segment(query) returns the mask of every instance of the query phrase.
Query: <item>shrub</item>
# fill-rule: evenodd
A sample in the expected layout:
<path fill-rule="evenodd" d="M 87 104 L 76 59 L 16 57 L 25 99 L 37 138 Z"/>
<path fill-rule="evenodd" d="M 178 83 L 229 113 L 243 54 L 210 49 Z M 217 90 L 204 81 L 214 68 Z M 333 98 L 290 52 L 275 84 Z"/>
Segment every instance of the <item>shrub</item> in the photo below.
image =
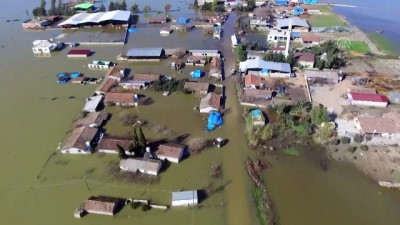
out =
<path fill-rule="evenodd" d="M 354 153 L 357 149 L 358 148 L 354 146 L 350 146 L 347 148 L 349 152 Z"/>
<path fill-rule="evenodd" d="M 344 144 L 349 144 L 351 139 L 348 137 L 342 137 L 341 139 L 341 143 Z"/>
<path fill-rule="evenodd" d="M 361 145 L 360 148 L 361 150 L 366 151 L 368 150 L 368 146 L 366 145 Z"/>
<path fill-rule="evenodd" d="M 354 136 L 354 141 L 357 143 L 361 143 L 363 139 L 364 138 L 360 135 L 358 134 Z"/>

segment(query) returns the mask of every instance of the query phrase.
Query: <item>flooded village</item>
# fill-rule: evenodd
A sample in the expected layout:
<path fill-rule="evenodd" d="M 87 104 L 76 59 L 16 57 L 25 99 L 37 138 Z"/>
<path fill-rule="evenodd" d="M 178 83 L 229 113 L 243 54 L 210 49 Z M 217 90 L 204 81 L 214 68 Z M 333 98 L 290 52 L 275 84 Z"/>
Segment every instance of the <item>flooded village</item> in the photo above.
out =
<path fill-rule="evenodd" d="M 330 6 L 316 1 L 230 1 L 160 1 L 69 2 L 63 1 L 33 2 L 21 7 L 24 1 L 18 0 L 15 11 L 5 12 L 0 25 L 10 32 L 0 38 L 3 74 L 0 78 L 2 107 L 3 149 L 0 154 L 5 166 L 1 175 L 0 192 L 5 198 L 0 215 L 0 222 L 10 224 L 30 223 L 91 224 L 152 224 L 162 222 L 166 224 L 321 224 L 395 224 L 400 222 L 396 212 L 400 209 L 398 167 L 400 116 L 397 104 L 400 87 L 398 83 L 399 59 L 378 48 L 360 31 L 332 12 Z M 20 216 L 18 209 L 23 209 L 25 216 Z"/>

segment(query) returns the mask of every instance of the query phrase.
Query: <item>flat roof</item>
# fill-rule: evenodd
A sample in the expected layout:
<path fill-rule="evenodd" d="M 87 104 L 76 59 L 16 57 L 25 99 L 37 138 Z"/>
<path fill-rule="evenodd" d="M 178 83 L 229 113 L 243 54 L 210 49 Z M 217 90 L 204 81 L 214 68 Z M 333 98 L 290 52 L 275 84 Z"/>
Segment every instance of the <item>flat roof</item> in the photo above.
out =
<path fill-rule="evenodd" d="M 160 57 L 162 54 L 163 49 L 161 48 L 132 48 L 127 52 L 126 56 L 131 57 L 142 57 L 140 56 L 149 57 Z"/>
<path fill-rule="evenodd" d="M 284 27 L 288 27 L 291 20 L 291 25 L 294 26 L 298 26 L 305 27 L 309 28 L 310 26 L 306 20 L 301 19 L 297 17 L 291 17 L 293 18 L 278 19 L 277 22 L 277 26 L 281 28 Z"/>
<path fill-rule="evenodd" d="M 282 63 L 269 61 L 265 61 L 261 59 L 249 59 L 243 62 L 240 62 L 240 66 L 239 66 L 241 71 L 244 71 L 248 69 L 265 69 L 277 71 L 282 72 L 289 73 L 291 72 L 291 68 L 289 64 L 287 63 Z"/>
<path fill-rule="evenodd" d="M 101 95 L 95 95 L 97 96 L 93 96 L 89 98 L 88 98 L 83 110 L 84 111 L 95 111 L 98 106 L 102 100 L 103 98 L 103 96 Z"/>
<path fill-rule="evenodd" d="M 216 54 L 220 52 L 217 50 L 204 50 L 192 49 L 194 50 L 189 50 L 189 52 L 193 53 L 191 54 L 198 53 L 214 53 Z"/>
<path fill-rule="evenodd" d="M 121 21 L 128 22 L 130 18 L 132 12 L 128 11 L 114 10 L 116 11 L 103 12 L 91 13 L 87 13 L 85 12 L 76 14 L 66 20 L 58 25 L 59 26 L 74 26 L 86 23 L 98 23 L 110 20 Z"/>
<path fill-rule="evenodd" d="M 87 49 L 74 49 L 70 50 L 67 54 L 68 55 L 89 55 L 91 51 Z"/>
<path fill-rule="evenodd" d="M 172 192 L 172 201 L 190 200 L 198 199 L 198 197 L 197 190 L 189 190 L 191 191 L 174 192 Z"/>
<path fill-rule="evenodd" d="M 93 7 L 95 5 L 91 3 L 83 3 L 79 4 L 73 7 L 76 9 L 78 8 L 81 9 L 88 9 Z"/>

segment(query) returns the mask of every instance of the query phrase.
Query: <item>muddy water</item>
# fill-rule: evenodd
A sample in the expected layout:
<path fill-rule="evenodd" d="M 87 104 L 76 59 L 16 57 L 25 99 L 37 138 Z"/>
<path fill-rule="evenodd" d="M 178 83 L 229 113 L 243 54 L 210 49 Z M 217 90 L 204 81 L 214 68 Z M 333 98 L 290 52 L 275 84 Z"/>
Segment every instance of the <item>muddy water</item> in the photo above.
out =
<path fill-rule="evenodd" d="M 49 58 L 34 58 L 31 48 L 34 39 L 54 37 L 60 32 L 23 32 L 18 22 L 5 23 L 7 19 L 24 18 L 25 10 L 33 8 L 36 2 L 17 0 L 6 4 L 0 3 L 0 26 L 3 31 L 0 37 L 0 135 L 0 162 L 1 166 L 0 175 L 0 224 L 144 224 L 163 223 L 167 225 L 179 223 L 186 224 L 257 224 L 251 197 L 251 189 L 242 164 L 249 154 L 243 134 L 243 125 L 240 118 L 241 110 L 237 105 L 234 79 L 230 78 L 226 81 L 228 98 L 225 125 L 213 132 L 205 133 L 203 129 L 206 123 L 205 117 L 193 111 L 199 99 L 190 95 L 173 95 L 163 98 L 160 93 L 146 93 L 155 103 L 135 109 L 108 108 L 114 117 L 106 127 L 108 133 L 118 135 L 127 135 L 132 129 L 119 123 L 118 117 L 125 109 L 154 124 L 161 124 L 173 130 L 176 135 L 165 137 L 155 134 L 147 127 L 144 131 L 149 139 L 172 139 L 179 135 L 190 134 L 184 143 L 191 137 L 199 136 L 205 138 L 220 136 L 230 138 L 230 143 L 223 149 L 212 148 L 199 155 L 191 156 L 180 164 L 170 166 L 166 172 L 161 173 L 159 182 L 154 185 L 131 185 L 114 182 L 104 176 L 106 163 L 118 161 L 115 156 L 97 154 L 90 156 L 65 156 L 52 154 L 71 128 L 83 105 L 84 98 L 92 94 L 95 86 L 66 85 L 62 86 L 55 84 L 56 73 L 78 71 L 90 76 L 102 76 L 104 72 L 87 70 L 86 65 L 92 60 L 114 60 L 116 55 L 120 53 L 122 47 L 88 47 L 97 53 L 89 59 L 66 59 L 66 50 L 54 54 Z M 295 219 L 310 224 L 321 224 L 323 218 L 334 218 L 340 213 L 349 218 L 342 224 L 373 224 L 400 224 L 396 215 L 398 198 L 397 193 L 380 190 L 383 197 L 376 197 L 376 185 L 366 180 L 347 165 L 335 164 L 336 172 L 320 174 L 318 166 L 310 166 L 311 158 L 282 158 L 266 175 L 280 220 L 280 224 L 294 224 Z M 133 210 L 127 207 L 114 217 L 89 216 L 81 220 L 74 219 L 72 214 L 78 204 L 91 195 L 108 195 L 124 197 L 151 198 L 155 203 L 170 204 L 170 191 L 185 189 L 201 189 L 210 186 L 215 191 L 202 203 L 203 207 L 195 210 L 173 209 L 166 212 L 154 210 L 145 213 L 140 210 Z M 231 29 L 226 29 L 227 39 L 222 49 L 219 42 L 208 39 L 202 39 L 198 31 L 186 34 L 173 34 L 165 39 L 160 38 L 158 29 L 150 30 L 139 28 L 139 32 L 134 34 L 128 46 L 146 47 L 161 46 L 167 48 L 183 46 L 194 46 L 198 48 L 221 48 L 228 59 L 226 69 L 230 68 L 233 54 L 230 50 L 229 36 Z M 152 64 L 124 64 L 137 72 L 153 71 L 182 78 L 191 69 L 187 68 L 183 74 L 176 74 L 167 67 L 167 62 Z M 330 195 L 323 204 L 337 206 L 328 211 L 321 211 L 325 217 L 311 214 L 323 203 L 316 201 Z M 217 164 L 223 165 L 223 177 L 216 180 L 210 178 L 210 167 Z M 170 13 L 175 15 L 192 16 L 193 12 L 184 11 L 186 3 L 175 1 L 172 8 L 180 6 L 181 11 Z M 344 202 L 352 208 L 347 211 L 342 210 L 336 199 L 348 197 Z M 163 6 L 154 0 L 147 4 L 151 4 L 153 9 L 162 10 Z M 342 188 L 334 189 L 320 183 L 340 183 Z M 224 27 L 228 28 L 235 21 L 233 16 Z M 309 181 L 309 186 L 297 185 L 304 180 Z M 313 201 L 302 198 L 305 192 Z M 362 204 L 362 214 L 355 209 Z M 295 178 L 296 171 L 305 171 Z M 294 213 L 293 204 L 299 205 Z M 290 184 L 297 189 L 287 189 Z M 364 203 L 371 198 L 372 204 Z M 302 215 L 306 215 L 305 220 L 300 220 Z M 153 38 L 156 44 L 150 45 Z"/>

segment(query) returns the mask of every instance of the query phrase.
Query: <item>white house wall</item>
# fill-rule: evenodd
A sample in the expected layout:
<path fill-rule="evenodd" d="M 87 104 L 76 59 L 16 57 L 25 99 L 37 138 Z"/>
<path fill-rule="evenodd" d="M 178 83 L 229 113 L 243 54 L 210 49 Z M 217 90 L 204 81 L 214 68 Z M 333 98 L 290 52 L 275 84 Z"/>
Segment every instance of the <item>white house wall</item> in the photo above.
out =
<path fill-rule="evenodd" d="M 91 152 L 89 151 L 85 151 L 81 149 L 75 148 L 69 148 L 71 149 L 67 149 L 61 150 L 62 155 L 63 154 L 91 154 Z"/>
<path fill-rule="evenodd" d="M 387 107 L 388 103 L 384 102 L 380 102 L 364 101 L 360 101 L 352 100 L 351 103 L 353 105 L 369 106 L 376 107 L 380 107 L 384 108 Z"/>
<path fill-rule="evenodd" d="M 190 199 L 186 200 L 178 200 L 172 201 L 172 206 L 184 206 L 186 207 L 196 205 L 198 204 L 198 200 L 196 199 Z"/>

